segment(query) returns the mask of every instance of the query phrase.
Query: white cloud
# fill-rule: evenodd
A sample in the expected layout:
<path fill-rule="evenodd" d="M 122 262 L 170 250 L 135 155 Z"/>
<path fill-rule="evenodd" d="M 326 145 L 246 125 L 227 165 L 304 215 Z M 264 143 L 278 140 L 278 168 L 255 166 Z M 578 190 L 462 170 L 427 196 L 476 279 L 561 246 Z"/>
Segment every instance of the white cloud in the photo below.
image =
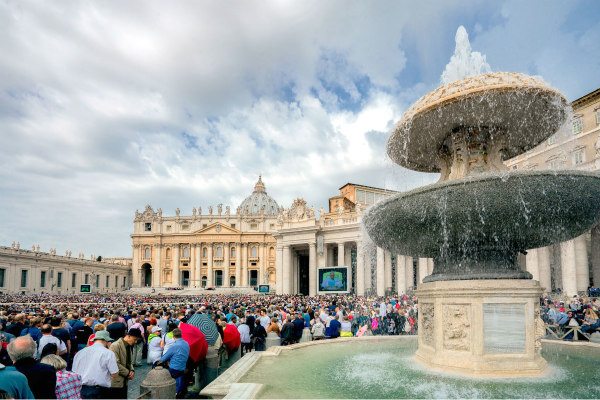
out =
<path fill-rule="evenodd" d="M 189 213 L 192 207 L 223 203 L 235 207 L 251 190 L 260 172 L 271 195 L 287 207 L 295 196 L 303 196 L 318 208 L 346 181 L 404 189 L 431 182 L 435 177 L 413 173 L 391 164 L 385 154 L 386 135 L 410 103 L 437 84 L 440 74 L 453 51 L 453 37 L 458 25 L 478 26 L 471 35 L 473 47 L 487 55 L 493 70 L 507 68 L 538 73 L 564 90 L 576 92 L 589 88 L 589 78 L 597 76 L 598 25 L 589 24 L 582 30 L 570 26 L 565 15 L 584 7 L 556 2 L 543 15 L 528 7 L 520 17 L 514 4 L 492 5 L 484 1 L 460 1 L 449 4 L 414 4 L 410 2 L 287 1 L 189 2 L 72 2 L 60 3 L 0 1 L 0 186 L 0 245 L 18 240 L 28 248 L 31 244 L 105 255 L 128 255 L 133 211 L 150 203 L 171 215 L 176 206 Z M 583 72 L 570 79 L 566 70 L 575 64 Z M 511 40 L 520 42 L 513 56 Z M 564 57 L 573 46 L 572 60 Z"/>

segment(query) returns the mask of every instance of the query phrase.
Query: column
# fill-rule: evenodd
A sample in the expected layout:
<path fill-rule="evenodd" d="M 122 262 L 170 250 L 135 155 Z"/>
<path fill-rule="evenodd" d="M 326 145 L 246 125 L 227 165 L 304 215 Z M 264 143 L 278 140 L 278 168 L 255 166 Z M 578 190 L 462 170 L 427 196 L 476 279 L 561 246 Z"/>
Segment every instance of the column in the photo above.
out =
<path fill-rule="evenodd" d="M 317 277 L 316 242 L 310 242 L 309 245 L 309 295 L 314 297 L 317 293 Z"/>
<path fill-rule="evenodd" d="M 283 246 L 278 245 L 276 249 L 276 294 L 283 294 Z"/>
<path fill-rule="evenodd" d="M 552 289 L 551 284 L 551 277 L 550 256 L 549 247 L 537 248 L 538 268 L 540 286 L 544 289 L 545 292 L 551 292 Z"/>
<path fill-rule="evenodd" d="M 405 257 L 406 265 L 406 275 L 407 289 L 414 286 L 414 280 L 413 258 L 412 256 L 407 256 Z"/>
<path fill-rule="evenodd" d="M 337 265 L 340 266 L 344 266 L 345 264 L 345 248 L 344 243 L 338 243 L 338 250 Z"/>
<path fill-rule="evenodd" d="M 527 250 L 526 259 L 526 268 L 527 272 L 531 273 L 533 277 L 533 280 L 539 280 L 539 270 L 538 249 L 531 249 Z"/>
<path fill-rule="evenodd" d="M 172 270 L 172 275 L 171 286 L 179 287 L 181 283 L 180 278 L 180 244 L 178 243 L 173 246 L 172 257 L 172 263 L 173 261 Z"/>
<path fill-rule="evenodd" d="M 229 287 L 230 285 L 230 253 L 229 242 L 225 242 L 224 244 L 223 242 L 223 257 L 224 273 L 226 281 L 226 286 Z M 236 280 L 236 284 L 237 286 L 237 282 Z"/>
<path fill-rule="evenodd" d="M 377 296 L 385 296 L 385 283 L 384 259 L 385 253 L 383 249 L 377 246 L 376 263 L 376 290 Z"/>
<path fill-rule="evenodd" d="M 384 287 L 387 291 L 387 289 L 392 287 L 393 286 L 392 279 L 392 257 L 390 252 L 386 250 L 384 252 Z"/>
<path fill-rule="evenodd" d="M 248 244 L 246 243 L 242 243 L 241 262 L 242 269 L 241 274 L 242 272 L 242 286 L 247 287 L 248 285 Z"/>
<path fill-rule="evenodd" d="M 433 272 L 434 266 L 434 262 L 433 258 L 428 258 L 427 261 L 427 271 L 428 271 L 427 275 L 431 275 Z"/>
<path fill-rule="evenodd" d="M 262 284 L 267 283 L 265 280 L 266 264 L 267 260 L 266 249 L 265 243 L 260 243 L 259 252 L 259 269 L 258 284 Z"/>
<path fill-rule="evenodd" d="M 600 225 L 596 225 L 591 232 L 591 241 L 590 245 L 591 249 L 591 254 L 592 276 L 595 287 L 600 287 Z"/>
<path fill-rule="evenodd" d="M 290 246 L 283 246 L 282 265 L 282 290 L 283 294 L 289 294 L 291 291 L 291 267 L 290 260 L 291 262 L 290 250 Z"/>
<path fill-rule="evenodd" d="M 396 290 L 398 295 L 405 294 L 407 290 L 406 277 L 406 257 L 401 255 L 396 255 Z"/>
<path fill-rule="evenodd" d="M 423 279 L 427 276 L 428 262 L 427 258 L 419 258 L 418 261 L 418 283 L 423 283 Z"/>
<path fill-rule="evenodd" d="M 243 286 L 242 285 L 241 278 L 241 246 L 239 242 L 235 242 L 235 253 L 236 257 L 235 262 L 236 286 L 239 287 Z"/>
<path fill-rule="evenodd" d="M 152 286 L 156 288 L 161 286 L 161 276 L 162 271 L 161 264 L 161 244 L 155 244 L 153 249 L 154 251 L 154 258 L 152 261 Z M 96 282 L 91 282 L 94 283 Z"/>
<path fill-rule="evenodd" d="M 364 296 L 365 290 L 365 260 L 364 251 L 361 243 L 357 243 L 357 250 L 356 273 L 356 284 L 355 293 L 360 296 Z"/>
<path fill-rule="evenodd" d="M 589 271 L 588 256 L 586 234 L 584 234 L 574 239 L 575 245 L 576 279 L 576 287 L 578 292 L 580 291 L 587 292 L 589 285 Z"/>
<path fill-rule="evenodd" d="M 560 244 L 561 248 L 561 261 L 562 283 L 562 292 L 567 295 L 570 296 L 577 294 L 576 269 L 575 246 L 575 242 L 573 239 Z"/>
<path fill-rule="evenodd" d="M 211 287 L 215 286 L 213 268 L 213 243 L 207 243 L 207 287 Z"/>
<path fill-rule="evenodd" d="M 139 245 L 133 245 L 132 270 L 132 275 L 133 279 L 132 286 L 135 287 L 141 287 L 141 282 L 140 278 L 141 278 L 140 270 L 141 270 L 139 261 L 139 257 L 140 249 Z M 70 283 L 71 285 L 71 274 L 69 273 L 68 281 L 69 285 L 68 288 L 71 288 Z"/>
<path fill-rule="evenodd" d="M 201 243 L 196 243 L 194 264 L 195 278 L 195 287 L 201 287 L 201 250 L 202 246 Z"/>
<path fill-rule="evenodd" d="M 325 242 L 323 245 L 323 256 L 322 254 L 323 262 L 321 266 L 321 267 L 325 267 L 329 266 L 328 259 L 328 246 Z"/>

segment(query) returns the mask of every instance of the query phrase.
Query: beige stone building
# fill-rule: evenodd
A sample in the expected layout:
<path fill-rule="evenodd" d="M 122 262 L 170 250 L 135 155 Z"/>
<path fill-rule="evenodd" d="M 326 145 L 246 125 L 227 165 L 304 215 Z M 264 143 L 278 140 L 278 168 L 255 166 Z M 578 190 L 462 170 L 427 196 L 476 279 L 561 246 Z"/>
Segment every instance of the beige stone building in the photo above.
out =
<path fill-rule="evenodd" d="M 0 291 L 10 292 L 41 293 L 75 294 L 80 292 L 80 284 L 90 284 L 92 292 L 103 293 L 118 292 L 129 288 L 131 266 L 124 261 L 120 263 L 113 263 L 106 260 L 99 261 L 93 256 L 86 260 L 81 252 L 77 257 L 73 257 L 70 251 L 66 251 L 64 256 L 56 254 L 56 250 L 52 249 L 48 252 L 40 251 L 40 246 L 33 246 L 32 250 L 21 249 L 19 243 L 13 243 L 11 247 L 0 246 Z"/>
<path fill-rule="evenodd" d="M 233 214 L 229 206 L 210 206 L 204 214 L 201 207 L 193 208 L 191 215 L 182 215 L 178 208 L 173 216 L 163 216 L 162 209 L 154 210 L 149 204 L 142 213 L 136 211 L 132 236 L 133 248 L 133 260 L 132 265 L 133 287 L 172 287 L 195 288 L 218 287 L 245 287 L 267 284 L 274 285 L 276 280 L 275 261 L 275 240 L 273 236 L 276 230 L 277 219 L 280 209 L 276 202 L 268 194 L 260 176 L 252 194 L 245 199 Z"/>
<path fill-rule="evenodd" d="M 574 169 L 592 171 L 600 171 L 600 88 L 576 100 L 571 103 L 573 111 L 571 122 L 567 128 L 558 132 L 540 145 L 521 155 L 507 161 L 506 165 L 513 170 Z M 589 285 L 600 286 L 600 229 L 597 225 L 591 231 L 570 241 L 542 248 L 528 250 L 526 258 L 526 268 L 541 285 L 549 290 L 560 290 L 569 295 L 586 291 Z"/>
<path fill-rule="evenodd" d="M 351 272 L 349 290 L 358 294 L 373 293 L 383 294 L 387 290 L 403 292 L 416 284 L 414 271 L 415 265 L 412 258 L 397 256 L 374 246 L 363 233 L 361 227 L 361 218 L 365 209 L 376 202 L 395 193 L 394 191 L 350 183 L 339 188 L 339 195 L 329 198 L 329 210 L 320 209 L 318 217 L 312 208 L 308 207 L 303 199 L 296 199 L 289 209 L 283 211 L 278 220 L 278 229 L 274 236 L 277 241 L 277 284 L 276 289 L 278 293 L 298 293 L 312 295 L 317 294 L 317 272 L 319 267 L 346 266 L 350 267 Z"/>

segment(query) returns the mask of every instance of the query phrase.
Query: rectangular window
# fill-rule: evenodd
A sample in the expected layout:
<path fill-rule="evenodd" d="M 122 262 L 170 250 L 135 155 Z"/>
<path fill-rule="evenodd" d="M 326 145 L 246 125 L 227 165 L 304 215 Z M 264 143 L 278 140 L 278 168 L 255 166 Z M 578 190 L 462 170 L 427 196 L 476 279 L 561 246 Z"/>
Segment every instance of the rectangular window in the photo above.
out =
<path fill-rule="evenodd" d="M 28 270 L 21 270 L 21 283 L 20 287 L 24 288 L 27 287 L 28 274 Z"/>
<path fill-rule="evenodd" d="M 207 224 L 202 224 L 202 227 L 205 228 L 207 227 Z"/>
<path fill-rule="evenodd" d="M 600 109 L 599 109 L 595 111 L 595 120 L 597 125 L 600 125 Z"/>
<path fill-rule="evenodd" d="M 232 226 L 230 227 L 235 229 L 236 228 L 236 224 L 234 223 L 233 223 L 230 225 Z"/>
<path fill-rule="evenodd" d="M 171 225 L 166 225 L 166 231 L 169 232 L 171 231 Z"/>
<path fill-rule="evenodd" d="M 110 287 L 109 277 L 110 278 L 108 275 L 106 276 L 105 287 L 109 288 L 107 287 Z"/>
<path fill-rule="evenodd" d="M 144 224 L 144 229 L 146 232 L 150 232 L 152 229 L 152 223 L 147 222 L 147 223 Z"/>
<path fill-rule="evenodd" d="M 573 134 L 578 134 L 582 132 L 583 130 L 583 121 L 581 117 L 574 117 L 572 121 L 572 128 Z"/>
<path fill-rule="evenodd" d="M 584 149 L 578 149 L 573 152 L 573 165 L 578 165 L 584 163 Z"/>
<path fill-rule="evenodd" d="M 182 226 L 182 230 L 186 231 L 189 230 L 189 224 L 183 224 Z"/>
<path fill-rule="evenodd" d="M 40 287 L 44 288 L 46 285 L 46 271 L 41 271 L 40 274 Z"/>
<path fill-rule="evenodd" d="M 84 278 L 84 282 L 85 284 L 89 284 L 89 274 L 85 274 Z"/>
<path fill-rule="evenodd" d="M 123 287 L 127 286 L 126 285 L 126 277 L 123 277 Z"/>
<path fill-rule="evenodd" d="M 71 283 L 71 287 L 76 287 L 77 274 L 76 273 L 72 273 Z"/>
<path fill-rule="evenodd" d="M 5 285 L 5 279 L 6 269 L 2 268 L 0 268 L 0 287 L 4 287 Z"/>
<path fill-rule="evenodd" d="M 96 280 L 95 285 L 98 289 L 100 286 L 100 275 L 96 275 Z"/>
<path fill-rule="evenodd" d="M 360 203 L 364 204 L 366 201 L 366 195 L 365 191 L 361 190 L 357 190 L 356 192 L 357 198 L 357 202 Z"/>
<path fill-rule="evenodd" d="M 258 224 L 254 223 L 251 223 L 250 226 L 250 230 L 257 230 L 258 228 Z"/>
<path fill-rule="evenodd" d="M 114 284 L 115 288 L 118 288 L 118 276 L 115 276 L 115 282 Z"/>
<path fill-rule="evenodd" d="M 57 287 L 61 288 L 62 286 L 62 272 L 58 272 L 57 275 Z"/>
<path fill-rule="evenodd" d="M 270 224 L 270 228 L 272 231 L 275 227 L 275 224 L 270 223 L 272 224 Z"/>

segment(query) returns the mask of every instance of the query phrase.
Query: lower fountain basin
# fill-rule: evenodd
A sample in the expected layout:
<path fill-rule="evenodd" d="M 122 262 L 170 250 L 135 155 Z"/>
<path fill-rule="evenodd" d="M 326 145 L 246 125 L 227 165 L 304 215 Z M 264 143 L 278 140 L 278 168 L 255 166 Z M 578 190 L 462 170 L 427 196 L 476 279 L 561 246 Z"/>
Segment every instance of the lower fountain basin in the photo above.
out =
<path fill-rule="evenodd" d="M 435 184 L 397 195 L 373 206 L 366 214 L 363 220 L 370 237 L 379 246 L 398 254 L 435 258 L 433 275 L 427 280 L 468 279 L 521 279 L 531 277 L 527 272 L 520 271 L 516 263 L 516 256 L 519 251 L 536 248 L 571 239 L 583 233 L 599 220 L 600 212 L 600 174 L 577 171 L 523 171 L 492 175 L 488 174 Z"/>
<path fill-rule="evenodd" d="M 239 362 L 243 362 L 246 357 L 257 357 L 252 364 L 237 376 L 220 377 L 214 383 L 222 392 L 206 390 L 214 397 L 222 397 L 235 385 L 252 383 L 262 385 L 258 394 L 254 393 L 252 398 L 357 398 L 361 399 L 372 398 L 600 398 L 600 387 L 596 383 L 596 370 L 591 367 L 600 355 L 600 345 L 587 345 L 577 346 L 558 342 L 544 341 L 542 353 L 550 364 L 546 375 L 534 378 L 482 378 L 462 377 L 454 374 L 428 370 L 414 362 L 414 354 L 417 344 L 416 336 L 392 337 L 378 337 L 339 339 L 292 346 L 274 354 L 269 351 L 243 357 Z"/>

